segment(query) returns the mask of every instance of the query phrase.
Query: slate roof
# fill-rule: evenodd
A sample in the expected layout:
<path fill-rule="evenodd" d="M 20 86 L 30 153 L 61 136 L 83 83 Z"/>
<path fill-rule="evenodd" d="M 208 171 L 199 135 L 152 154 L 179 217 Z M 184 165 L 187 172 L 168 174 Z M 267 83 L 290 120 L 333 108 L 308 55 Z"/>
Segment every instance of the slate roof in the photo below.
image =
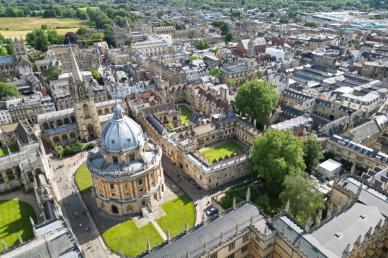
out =
<path fill-rule="evenodd" d="M 188 252 L 190 257 L 195 257 L 204 252 L 205 242 L 207 243 L 208 251 L 219 244 L 221 232 L 223 232 L 223 239 L 225 240 L 231 237 L 235 234 L 236 224 L 238 224 L 241 232 L 248 227 L 252 216 L 253 220 L 253 224 L 259 232 L 264 232 L 264 227 L 265 229 L 267 221 L 265 218 L 260 212 L 257 207 L 248 203 L 224 215 L 181 237 L 158 249 L 153 251 L 144 257 L 151 258 L 151 257 L 160 258 L 186 258 Z M 267 234 L 272 234 L 271 230 L 267 229 Z"/>
<path fill-rule="evenodd" d="M 361 192 L 359 196 L 358 201 L 364 204 L 378 207 L 380 211 L 384 216 L 388 217 L 388 197 L 385 195 L 363 184 Z M 343 187 L 343 188 L 352 192 L 356 194 L 361 183 L 361 182 L 353 178 L 347 178 L 342 180 L 337 183 Z"/>
<path fill-rule="evenodd" d="M 10 64 L 16 62 L 16 57 L 14 56 L 0 56 L 0 65 Z"/>
<path fill-rule="evenodd" d="M 380 212 L 379 207 L 366 205 L 360 203 L 356 203 L 345 212 L 344 212 L 335 217 L 312 233 L 311 235 L 323 246 L 341 258 L 343 252 L 348 244 L 350 245 L 350 250 L 352 250 L 357 239 L 361 234 L 361 242 L 363 242 L 366 234 L 371 227 L 373 235 L 374 229 L 379 223 L 384 221 L 384 217 Z"/>
<path fill-rule="evenodd" d="M 7 258 L 23 258 L 42 257 L 55 258 L 59 257 L 64 258 L 79 258 L 83 257 L 78 248 L 75 240 L 70 230 L 66 228 L 62 220 L 57 220 L 45 225 L 39 229 L 38 237 L 23 245 L 2 255 L 2 257 Z"/>

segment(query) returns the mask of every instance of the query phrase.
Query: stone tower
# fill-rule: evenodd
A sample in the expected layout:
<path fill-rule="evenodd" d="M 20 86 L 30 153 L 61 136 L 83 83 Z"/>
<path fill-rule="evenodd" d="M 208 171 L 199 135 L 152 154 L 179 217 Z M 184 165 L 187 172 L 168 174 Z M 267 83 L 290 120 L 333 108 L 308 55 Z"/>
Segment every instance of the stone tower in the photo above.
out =
<path fill-rule="evenodd" d="M 101 126 L 97 110 L 94 101 L 93 93 L 88 83 L 84 81 L 83 76 L 79 69 L 73 50 L 70 45 L 69 54 L 71 61 L 72 80 L 71 87 L 71 92 L 73 100 L 75 113 L 77 122 L 79 127 L 80 135 L 81 140 L 87 142 L 96 139 L 101 133 Z"/>
<path fill-rule="evenodd" d="M 254 41 L 255 39 L 253 30 L 252 25 L 249 25 L 248 34 L 249 32 L 249 40 L 247 48 L 247 57 L 251 58 L 255 56 L 254 47 Z"/>
<path fill-rule="evenodd" d="M 25 47 L 24 42 L 22 39 L 18 40 L 17 41 L 16 37 L 12 43 L 13 50 L 16 57 L 26 56 L 27 54 L 27 52 Z"/>

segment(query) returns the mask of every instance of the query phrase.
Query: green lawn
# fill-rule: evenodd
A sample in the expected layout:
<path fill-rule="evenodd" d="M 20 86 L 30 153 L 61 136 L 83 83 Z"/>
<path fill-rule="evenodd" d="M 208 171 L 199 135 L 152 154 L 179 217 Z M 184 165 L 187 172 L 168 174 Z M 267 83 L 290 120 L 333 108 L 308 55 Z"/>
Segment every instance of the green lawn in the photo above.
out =
<path fill-rule="evenodd" d="M 18 237 L 21 236 L 24 242 L 32 238 L 33 238 L 32 226 L 31 226 L 29 218 L 32 217 L 36 223 L 36 217 L 33 208 L 28 204 L 24 202 L 23 202 L 16 199 L 12 200 L 0 201 L 0 240 L 4 240 L 6 242 L 8 249 L 14 245 L 19 243 Z M 3 249 L 3 245 L 1 242 L 0 247 L 0 254 Z"/>
<path fill-rule="evenodd" d="M 0 157 L 3 156 L 7 155 L 8 153 L 7 149 L 5 148 L 0 148 Z"/>
<path fill-rule="evenodd" d="M 200 151 L 201 155 L 208 160 L 209 164 L 211 164 L 215 161 L 221 158 L 228 157 L 226 156 L 230 156 L 233 154 L 238 154 L 242 152 L 243 151 L 243 147 L 234 141 L 230 141 L 224 142 L 216 145 L 212 147 L 206 148 Z"/>
<path fill-rule="evenodd" d="M 75 176 L 75 182 L 79 190 L 82 194 L 91 191 L 93 182 L 92 183 L 92 178 L 89 170 L 86 165 L 86 163 L 83 163 L 77 170 Z"/>
<path fill-rule="evenodd" d="M 179 110 L 181 113 L 181 117 L 180 115 L 181 121 L 181 122 L 184 126 L 185 125 L 188 123 L 192 116 L 192 110 L 186 106 L 185 105 L 181 105 L 179 106 Z"/>
<path fill-rule="evenodd" d="M 128 220 L 109 229 L 103 233 L 103 237 L 106 243 L 112 251 L 118 254 L 124 253 L 124 255 L 133 257 L 138 255 L 146 251 L 147 247 L 147 240 L 149 240 L 152 248 L 156 246 L 163 242 L 162 238 L 151 223 L 141 228 L 137 228 L 135 224 L 132 220 Z"/>
<path fill-rule="evenodd" d="M 173 237 L 179 234 L 185 230 L 185 223 L 188 223 L 189 228 L 194 227 L 196 212 L 193 203 L 187 195 L 183 195 L 175 199 L 162 205 L 162 209 L 166 212 L 166 215 L 157 220 L 157 223 L 167 235 L 168 229 L 170 233 L 170 237 Z"/>

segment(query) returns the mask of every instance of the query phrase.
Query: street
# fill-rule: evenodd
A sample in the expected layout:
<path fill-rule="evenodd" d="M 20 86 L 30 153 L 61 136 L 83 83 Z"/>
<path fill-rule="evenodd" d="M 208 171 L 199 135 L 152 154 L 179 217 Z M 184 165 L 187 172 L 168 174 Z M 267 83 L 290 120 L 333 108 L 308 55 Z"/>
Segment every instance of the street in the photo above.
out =
<path fill-rule="evenodd" d="M 77 238 L 78 242 L 82 249 L 86 257 L 115 257 L 116 255 L 112 254 L 105 246 L 95 225 L 92 219 L 89 215 L 86 207 L 75 185 L 73 177 L 75 170 L 85 161 L 86 157 L 78 155 L 63 161 L 51 160 L 52 169 L 53 171 L 52 180 L 52 184 L 62 210 L 64 216 L 70 224 L 73 231 Z M 59 169 L 58 166 L 62 166 Z"/>

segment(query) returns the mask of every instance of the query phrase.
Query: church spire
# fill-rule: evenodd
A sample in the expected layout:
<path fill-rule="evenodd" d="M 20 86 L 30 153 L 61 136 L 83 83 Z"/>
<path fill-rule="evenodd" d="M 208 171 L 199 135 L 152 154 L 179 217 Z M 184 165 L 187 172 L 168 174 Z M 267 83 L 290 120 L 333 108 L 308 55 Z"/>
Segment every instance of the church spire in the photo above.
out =
<path fill-rule="evenodd" d="M 71 44 L 69 44 L 70 49 L 71 67 L 71 71 L 76 81 L 79 82 L 83 81 L 83 78 L 78 65 L 77 61 L 75 57 L 75 55 L 72 49 Z"/>

